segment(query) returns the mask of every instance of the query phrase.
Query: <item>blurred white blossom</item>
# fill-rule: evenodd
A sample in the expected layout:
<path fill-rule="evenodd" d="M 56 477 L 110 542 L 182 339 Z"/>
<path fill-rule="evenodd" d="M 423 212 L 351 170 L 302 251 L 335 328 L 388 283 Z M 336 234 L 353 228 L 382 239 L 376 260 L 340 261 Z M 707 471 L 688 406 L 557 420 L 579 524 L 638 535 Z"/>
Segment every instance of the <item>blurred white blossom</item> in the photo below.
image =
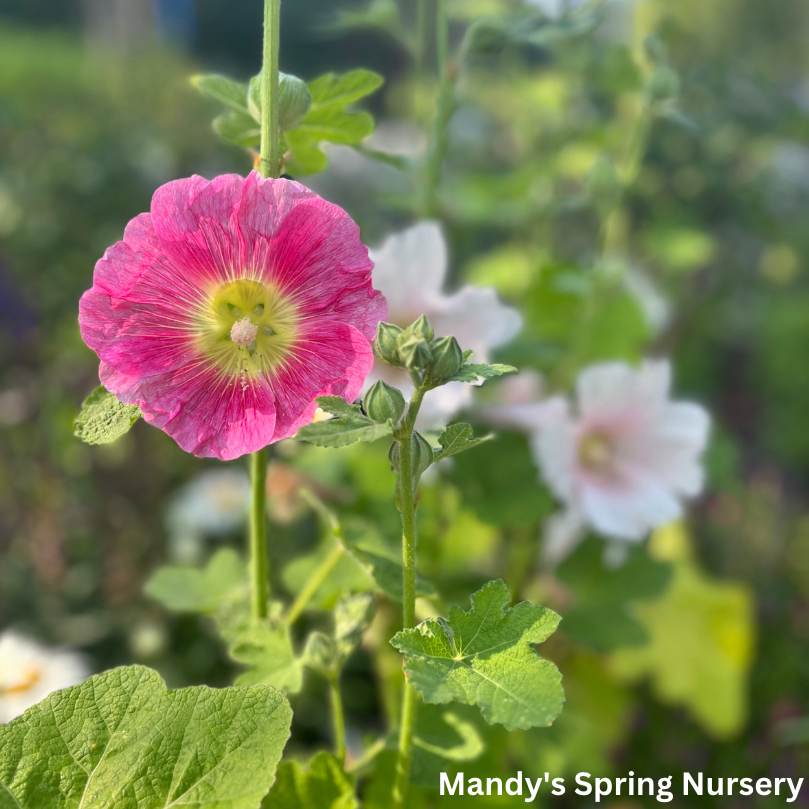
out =
<path fill-rule="evenodd" d="M 77 685 L 89 676 L 89 671 L 82 656 L 72 651 L 46 647 L 15 632 L 7 630 L 0 634 L 0 725 L 9 722 L 40 702 L 53 692 Z"/>
<path fill-rule="evenodd" d="M 388 304 L 388 321 L 402 327 L 408 326 L 422 314 L 428 317 L 437 336 L 455 336 L 463 350 L 472 349 L 474 362 L 487 362 L 492 360 L 492 351 L 514 339 L 523 324 L 518 312 L 500 301 L 494 289 L 465 286 L 450 295 L 443 292 L 448 266 L 447 246 L 440 227 L 436 222 L 426 221 L 388 238 L 380 248 L 370 251 L 374 262 L 373 283 L 386 297 Z M 473 387 L 465 383 L 450 383 L 433 391 L 426 397 L 419 416 L 419 425 L 423 428 L 444 424 L 469 403 Z M 366 384 L 366 389 L 379 378 L 399 387 L 408 398 L 413 389 L 407 373 L 377 360 Z"/>
<path fill-rule="evenodd" d="M 539 430 L 532 436 L 532 446 L 545 481 L 570 512 L 564 524 L 569 534 L 577 520 L 609 538 L 640 540 L 653 528 L 673 521 L 682 515 L 682 499 L 699 495 L 704 483 L 701 456 L 707 442 L 710 421 L 706 410 L 695 404 L 670 401 L 671 367 L 667 361 L 649 361 L 637 369 L 622 363 L 606 363 L 588 367 L 577 380 L 577 407 L 574 414 L 567 399 L 556 397 L 546 403 Z M 561 524 L 556 526 L 556 546 L 560 545 Z"/>
<path fill-rule="evenodd" d="M 206 538 L 218 538 L 225 537 L 237 530 L 246 522 L 251 496 L 249 479 L 246 473 L 240 469 L 224 468 L 201 473 L 174 492 L 167 508 L 165 519 L 172 546 L 172 554 L 176 559 L 186 562 L 196 561 L 201 552 L 201 542 Z"/>

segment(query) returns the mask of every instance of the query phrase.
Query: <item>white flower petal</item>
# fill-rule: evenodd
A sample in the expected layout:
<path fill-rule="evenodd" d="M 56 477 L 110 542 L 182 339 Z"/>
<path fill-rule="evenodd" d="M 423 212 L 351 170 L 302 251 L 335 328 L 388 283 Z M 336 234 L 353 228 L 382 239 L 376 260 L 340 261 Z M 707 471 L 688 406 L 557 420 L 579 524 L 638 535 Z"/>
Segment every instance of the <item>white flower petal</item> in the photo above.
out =
<path fill-rule="evenodd" d="M 82 656 L 68 650 L 47 648 L 15 632 L 5 631 L 0 636 L 0 724 L 9 722 L 56 691 L 76 685 L 88 677 L 90 672 Z"/>
<path fill-rule="evenodd" d="M 370 256 L 375 265 L 373 272 L 373 285 L 388 299 L 388 321 L 405 328 L 422 314 L 426 314 L 430 319 L 430 311 L 442 297 L 441 292 L 445 279 L 448 261 L 446 244 L 440 225 L 431 221 L 424 221 L 403 232 L 390 236 L 381 247 L 370 251 Z"/>

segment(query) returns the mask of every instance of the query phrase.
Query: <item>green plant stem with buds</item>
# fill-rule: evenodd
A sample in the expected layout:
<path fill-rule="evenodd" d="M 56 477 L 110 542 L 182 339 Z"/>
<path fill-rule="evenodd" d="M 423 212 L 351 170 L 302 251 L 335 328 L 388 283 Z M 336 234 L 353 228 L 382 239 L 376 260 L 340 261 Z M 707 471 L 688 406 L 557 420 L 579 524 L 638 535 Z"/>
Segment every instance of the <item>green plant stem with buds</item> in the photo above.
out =
<path fill-rule="evenodd" d="M 416 385 L 405 419 L 400 430 L 395 437 L 399 444 L 400 460 L 399 486 L 403 535 L 402 555 L 403 565 L 403 627 L 407 629 L 415 626 L 416 574 L 416 546 L 417 536 L 415 490 L 413 475 L 412 437 L 416 420 L 426 389 L 420 385 Z M 416 692 L 411 684 L 405 680 L 403 693 L 396 772 L 393 791 L 393 806 L 404 807 L 412 759 L 412 751 L 416 717 Z"/>
<path fill-rule="evenodd" d="M 280 34 L 280 0 L 265 0 L 263 60 L 260 171 L 263 177 L 278 177 L 280 168 L 279 102 L 278 97 L 278 57 Z M 263 449 L 251 454 L 250 462 L 252 501 L 250 516 L 250 543 L 251 613 L 254 619 L 266 619 L 268 615 L 269 575 L 269 564 L 267 540 L 266 487 L 267 465 L 267 452 Z"/>

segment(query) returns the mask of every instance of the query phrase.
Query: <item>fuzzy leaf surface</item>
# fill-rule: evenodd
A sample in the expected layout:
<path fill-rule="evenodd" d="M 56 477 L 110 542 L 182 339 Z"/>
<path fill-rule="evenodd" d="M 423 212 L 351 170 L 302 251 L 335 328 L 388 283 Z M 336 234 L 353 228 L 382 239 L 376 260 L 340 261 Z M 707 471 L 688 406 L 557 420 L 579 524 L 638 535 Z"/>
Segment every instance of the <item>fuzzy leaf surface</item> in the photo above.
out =
<path fill-rule="evenodd" d="M 561 711 L 564 699 L 560 673 L 553 663 L 539 658 L 531 644 L 542 643 L 556 628 L 560 619 L 558 615 L 545 607 L 522 602 L 511 608 L 508 588 L 501 579 L 487 584 L 472 596 L 472 608 L 466 612 L 457 607 L 451 608 L 448 619 L 428 619 L 414 628 L 399 632 L 390 643 L 405 656 L 405 668 L 410 682 L 428 703 L 445 703 L 453 701 L 478 705 L 486 722 L 502 724 L 509 730 L 550 725 Z"/>
<path fill-rule="evenodd" d="M 192 77 L 191 81 L 195 88 L 203 95 L 222 104 L 233 111 L 248 114 L 248 84 L 235 82 L 220 75 L 211 74 L 209 75 L 199 75 Z"/>
<path fill-rule="evenodd" d="M 295 439 L 323 447 L 342 447 L 358 442 L 372 442 L 392 434 L 394 427 L 391 421 L 380 424 L 375 423 L 362 416 L 348 416 L 309 424 L 299 428 Z"/>
<path fill-rule="evenodd" d="M 308 112 L 298 127 L 286 133 L 287 144 L 293 153 L 293 157 L 290 168 L 294 173 L 309 174 L 323 170 L 327 164 L 327 158 L 319 148 L 319 144 L 324 141 L 343 144 L 358 144 L 374 131 L 374 119 L 366 112 L 350 112 L 346 107 L 375 91 L 383 82 L 382 77 L 371 71 L 358 69 L 339 76 L 332 72 L 320 77 L 307 85 L 311 95 L 311 102 Z"/>
<path fill-rule="evenodd" d="M 75 424 L 74 435 L 89 444 L 105 444 L 116 440 L 126 433 L 142 415 L 138 406 L 121 403 L 101 385 L 85 399 Z"/>
<path fill-rule="evenodd" d="M 472 427 L 467 423 L 450 424 L 439 437 L 438 441 L 442 448 L 435 453 L 435 461 L 452 456 L 473 448 L 493 438 L 493 435 L 474 438 Z"/>
<path fill-rule="evenodd" d="M 269 687 L 213 689 L 203 686 L 168 692 L 159 674 L 145 667 L 133 666 L 95 675 L 82 684 L 53 694 L 9 724 L 0 727 L 0 808 L 5 809 L 107 809 L 111 807 L 136 807 L 140 809 L 166 809 L 183 806 L 192 809 L 255 809 L 275 781 L 275 772 L 290 731 L 291 710 L 285 697 Z"/>
<path fill-rule="evenodd" d="M 480 378 L 487 379 L 513 373 L 518 373 L 518 369 L 513 366 L 504 364 L 466 363 L 460 369 L 454 376 L 450 377 L 447 381 L 457 381 L 474 383 L 478 382 Z"/>

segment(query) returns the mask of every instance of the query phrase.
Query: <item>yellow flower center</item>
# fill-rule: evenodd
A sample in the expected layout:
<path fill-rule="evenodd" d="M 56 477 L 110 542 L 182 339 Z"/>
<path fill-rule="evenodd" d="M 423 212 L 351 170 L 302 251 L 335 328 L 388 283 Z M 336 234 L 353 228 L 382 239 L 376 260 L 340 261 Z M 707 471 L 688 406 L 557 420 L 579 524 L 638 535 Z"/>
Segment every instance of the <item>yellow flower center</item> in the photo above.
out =
<path fill-rule="evenodd" d="M 0 697 L 23 694 L 36 686 L 42 678 L 43 673 L 40 668 L 32 666 L 25 670 L 21 679 L 15 685 L 0 686 Z"/>
<path fill-rule="evenodd" d="M 609 471 L 613 458 L 613 449 L 608 438 L 599 433 L 593 433 L 583 438 L 579 446 L 579 460 L 584 467 L 592 472 L 605 473 Z"/>
<path fill-rule="evenodd" d="M 282 363 L 294 343 L 299 319 L 297 308 L 291 301 L 272 286 L 252 279 L 237 279 L 213 290 L 197 314 L 197 326 L 198 344 L 203 353 L 223 372 L 244 375 L 255 372 L 267 372 Z"/>

